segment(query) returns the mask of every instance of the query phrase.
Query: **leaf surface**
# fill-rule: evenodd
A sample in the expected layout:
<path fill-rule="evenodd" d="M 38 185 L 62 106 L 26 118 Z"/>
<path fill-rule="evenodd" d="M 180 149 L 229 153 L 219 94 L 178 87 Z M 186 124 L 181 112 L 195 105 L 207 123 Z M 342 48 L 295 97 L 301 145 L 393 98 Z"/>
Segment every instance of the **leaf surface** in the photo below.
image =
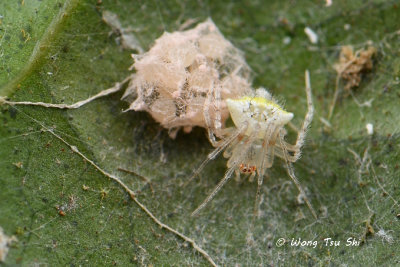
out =
<path fill-rule="evenodd" d="M 295 114 L 294 124 L 301 126 L 306 109 L 304 70 L 310 69 L 316 112 L 301 159 L 295 163 L 296 174 L 320 218 L 314 219 L 306 206 L 298 204 L 298 191 L 288 176 L 282 161 L 277 160 L 264 179 L 260 217 L 252 223 L 256 183 L 230 181 L 196 219 L 189 216 L 223 176 L 226 168 L 226 160 L 221 157 L 209 164 L 198 179 L 183 187 L 186 180 L 212 149 L 202 129 L 196 129 L 190 134 L 179 133 L 175 141 L 146 113 L 122 112 L 128 105 L 120 100 L 121 93 L 97 100 L 79 109 L 69 111 L 27 106 L 1 107 L 0 123 L 0 225 L 7 235 L 16 235 L 18 242 L 13 243 L 5 264 L 92 265 L 206 265 L 207 261 L 186 243 L 171 233 L 160 228 L 134 203 L 120 186 L 104 176 L 43 128 L 48 126 L 105 170 L 122 178 L 144 204 L 162 221 L 195 240 L 221 265 L 282 265 L 289 266 L 338 264 L 359 265 L 395 265 L 399 263 L 399 156 L 400 40 L 398 21 L 400 13 L 398 1 L 336 1 L 328 8 L 323 1 L 130 1 L 126 0 L 106 1 L 50 0 L 14 1 L 8 0 L 0 2 L 0 95 L 6 95 L 16 101 L 37 101 L 57 103 L 73 103 L 91 96 L 128 76 L 132 51 L 124 50 L 116 41 L 118 37 L 102 19 L 102 12 L 106 10 L 117 14 L 124 28 L 130 28 L 145 51 L 165 31 L 174 32 L 189 18 L 201 22 L 210 16 L 228 40 L 243 51 L 254 72 L 254 87 L 264 86 L 285 103 L 285 108 Z M 378 49 L 372 71 L 364 75 L 361 84 L 354 92 L 355 99 L 341 94 L 328 128 L 321 120 L 326 119 L 335 88 L 336 73 L 333 68 L 343 45 L 353 45 L 357 50 L 370 44 Z M 319 37 L 318 44 L 311 44 L 304 31 L 305 26 L 311 28 Z M 316 245 L 295 246 L 292 240 L 318 241 Z M 119 168 L 134 171 L 150 181 L 122 172 Z M 346 246 L 349 237 L 363 242 L 356 246 Z M 374 124 L 374 134 L 369 136 L 365 128 L 367 123 Z M 326 238 L 342 242 L 337 246 L 326 245 Z M 276 245 L 280 237 L 287 242 L 281 247 Z M 357 105 L 371 100 L 371 107 Z"/>

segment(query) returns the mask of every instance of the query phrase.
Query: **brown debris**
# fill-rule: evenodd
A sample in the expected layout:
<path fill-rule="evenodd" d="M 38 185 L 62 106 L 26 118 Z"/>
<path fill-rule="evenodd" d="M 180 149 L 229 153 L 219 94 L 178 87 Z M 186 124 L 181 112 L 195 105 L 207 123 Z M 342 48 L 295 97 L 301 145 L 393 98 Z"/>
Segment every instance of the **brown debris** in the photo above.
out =
<path fill-rule="evenodd" d="M 361 81 L 362 74 L 366 72 L 371 70 L 373 66 L 372 58 L 376 53 L 376 48 L 371 46 L 366 49 L 360 49 L 354 53 L 353 46 L 343 46 L 339 58 L 339 62 L 334 65 L 334 67 L 341 79 L 347 82 L 346 83 L 344 89 L 347 91 L 355 87 L 358 87 Z"/>

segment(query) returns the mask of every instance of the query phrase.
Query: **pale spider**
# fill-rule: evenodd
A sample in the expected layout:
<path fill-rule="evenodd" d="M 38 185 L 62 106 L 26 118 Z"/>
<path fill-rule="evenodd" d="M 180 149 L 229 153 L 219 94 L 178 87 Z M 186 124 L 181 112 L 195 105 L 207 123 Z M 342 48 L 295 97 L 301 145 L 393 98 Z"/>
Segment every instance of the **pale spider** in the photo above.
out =
<path fill-rule="evenodd" d="M 272 97 L 269 92 L 262 88 L 258 89 L 252 97 L 246 96 L 236 99 L 227 99 L 226 103 L 235 126 L 220 130 L 219 135 L 223 137 L 219 142 L 215 142 L 215 150 L 210 153 L 207 158 L 194 173 L 190 180 L 197 176 L 210 160 L 212 160 L 224 150 L 223 156 L 228 159 L 227 166 L 228 168 L 223 178 L 214 189 L 202 203 L 191 215 L 195 215 L 211 201 L 225 183 L 231 178 L 234 172 L 239 177 L 240 173 L 250 175 L 250 181 L 257 175 L 258 186 L 257 191 L 254 211 L 256 215 L 261 186 L 263 182 L 263 178 L 266 170 L 272 166 L 275 155 L 283 159 L 286 163 L 288 173 L 300 192 L 301 195 L 306 196 L 304 191 L 301 186 L 294 173 L 292 163 L 298 160 L 301 154 L 301 148 L 304 143 L 307 130 L 312 121 L 314 110 L 311 91 L 309 72 L 305 71 L 305 80 L 308 110 L 301 128 L 298 132 L 296 143 L 293 145 L 286 142 L 284 137 L 287 133 L 285 126 L 290 122 L 293 117 L 293 113 L 285 111 Z M 317 216 L 308 199 L 305 196 L 305 201 L 313 215 L 316 219 Z"/>

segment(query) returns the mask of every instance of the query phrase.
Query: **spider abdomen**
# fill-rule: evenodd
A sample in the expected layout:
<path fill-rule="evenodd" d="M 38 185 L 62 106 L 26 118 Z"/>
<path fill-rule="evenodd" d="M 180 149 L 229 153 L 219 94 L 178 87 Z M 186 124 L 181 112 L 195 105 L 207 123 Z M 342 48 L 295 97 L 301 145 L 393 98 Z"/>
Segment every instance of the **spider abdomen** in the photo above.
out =
<path fill-rule="evenodd" d="M 249 136 L 258 131 L 258 139 L 264 139 L 265 132 L 274 128 L 283 128 L 293 117 L 293 113 L 287 112 L 271 98 L 265 97 L 270 95 L 268 93 L 265 89 L 258 89 L 255 97 L 246 96 L 238 99 L 227 99 L 227 105 L 232 119 L 236 127 L 238 128 L 247 123 L 248 125 L 245 135 Z"/>

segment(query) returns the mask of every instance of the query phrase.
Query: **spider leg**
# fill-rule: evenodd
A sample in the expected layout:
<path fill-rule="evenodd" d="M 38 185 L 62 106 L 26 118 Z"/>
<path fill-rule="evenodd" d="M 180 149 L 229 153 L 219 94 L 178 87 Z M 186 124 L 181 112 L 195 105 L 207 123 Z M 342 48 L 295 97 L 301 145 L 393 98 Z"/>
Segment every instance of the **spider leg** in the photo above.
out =
<path fill-rule="evenodd" d="M 191 182 L 202 170 L 207 164 L 208 162 L 212 160 L 222 151 L 237 138 L 237 137 L 245 132 L 247 128 L 247 124 L 244 124 L 243 126 L 235 131 L 226 139 L 221 143 L 216 143 L 218 144 L 217 148 L 212 151 L 202 163 L 193 173 L 192 175 L 184 185 L 185 186 Z"/>
<path fill-rule="evenodd" d="M 287 124 L 290 128 L 296 132 L 299 132 L 299 128 L 290 121 L 291 122 L 287 122 L 289 123 Z"/>
<path fill-rule="evenodd" d="M 192 212 L 191 216 L 194 216 L 198 214 L 200 210 L 204 208 L 207 204 L 207 203 L 211 201 L 229 179 L 230 178 L 240 162 L 247 156 L 247 153 L 250 148 L 252 143 L 257 136 L 258 135 L 253 133 L 248 139 L 248 141 L 241 151 L 241 155 L 239 153 L 237 157 L 234 153 L 233 157 L 236 157 L 233 164 L 232 165 L 226 172 L 223 178 L 214 189 L 211 194 L 209 194 L 207 198 Z"/>
<path fill-rule="evenodd" d="M 204 208 L 207 204 L 208 202 L 212 200 L 222 187 L 228 180 L 231 177 L 237 166 L 232 166 L 232 167 L 228 169 L 223 178 L 214 189 L 212 193 L 203 201 L 201 205 L 200 205 L 192 212 L 191 216 L 194 216 L 198 214 L 200 210 Z"/>
<path fill-rule="evenodd" d="M 266 169 L 271 167 L 274 155 L 274 146 L 269 145 L 269 142 L 270 138 L 274 138 L 275 133 L 273 133 L 277 130 L 273 131 L 276 127 L 270 127 L 271 130 L 267 130 L 264 135 L 263 140 L 262 150 L 259 156 L 260 157 L 257 161 L 257 165 L 259 165 L 257 181 L 257 189 L 255 201 L 254 206 L 253 216 L 254 218 L 259 216 L 258 209 L 259 211 L 259 206 L 261 187 L 263 183 L 263 179 L 265 172 Z"/>
<path fill-rule="evenodd" d="M 240 173 L 239 169 L 236 169 L 235 172 L 235 181 L 239 183 L 241 183 L 240 177 Z"/>
<path fill-rule="evenodd" d="M 287 170 L 289 175 L 295 184 L 301 194 L 305 196 L 305 201 L 307 205 L 315 219 L 317 219 L 317 216 L 314 210 L 305 193 L 298 180 L 295 175 L 292 164 L 291 163 L 287 157 L 288 152 L 287 151 L 285 147 L 284 138 L 283 140 L 284 136 L 281 134 L 279 135 L 279 139 L 282 149 L 283 149 L 283 153 L 285 156 L 285 161 L 287 166 Z"/>
<path fill-rule="evenodd" d="M 215 91 L 214 88 L 214 84 L 213 84 L 208 91 L 207 96 L 204 103 L 203 114 L 205 121 L 206 126 L 209 140 L 215 148 L 217 146 L 217 142 L 214 135 L 213 131 L 215 128 L 213 124 L 212 126 L 212 123 L 210 115 L 210 106 L 212 102 L 212 98 L 214 94 L 213 91 Z"/>
<path fill-rule="evenodd" d="M 312 95 L 310 81 L 310 77 L 309 72 L 307 69 L 305 72 L 305 81 L 307 98 L 307 102 L 308 110 L 307 112 L 302 126 L 298 133 L 297 139 L 295 144 L 291 150 L 294 152 L 293 159 L 289 161 L 293 162 L 295 161 L 300 157 L 301 153 L 301 147 L 303 146 L 305 139 L 306 133 L 312 121 L 314 112 L 314 108 L 312 99 Z M 283 153 L 286 154 L 288 153 Z"/>
<path fill-rule="evenodd" d="M 298 158 L 294 157 L 296 156 L 288 155 L 283 154 L 285 153 L 283 149 L 279 146 L 276 146 L 274 150 L 275 155 L 280 158 L 289 160 L 291 162 L 295 162 Z M 293 152 L 294 150 L 287 146 L 291 145 L 284 141 L 284 144 L 287 152 L 288 151 Z"/>
<path fill-rule="evenodd" d="M 253 214 L 253 218 L 255 218 L 259 216 L 259 205 L 260 197 L 261 187 L 263 183 L 263 179 L 265 171 L 265 162 L 264 158 L 262 158 L 261 161 L 261 165 L 258 172 L 257 183 L 257 189 L 255 201 L 254 206 Z M 265 151 L 269 150 L 264 147 L 263 145 L 262 152 L 263 157 L 265 156 Z"/>
<path fill-rule="evenodd" d="M 31 102 L 27 101 L 15 102 L 6 100 L 4 97 L 0 97 L 0 105 L 2 104 L 15 105 L 24 105 L 41 106 L 49 108 L 68 109 L 76 109 L 98 98 L 112 94 L 119 91 L 125 83 L 131 79 L 131 76 L 126 77 L 122 82 L 118 83 L 117 83 L 112 87 L 104 90 L 93 96 L 81 101 L 77 102 L 73 104 L 56 104 L 40 102 Z"/>
<path fill-rule="evenodd" d="M 215 132 L 218 135 L 221 130 L 222 126 L 221 109 L 221 88 L 217 88 L 217 90 L 214 90 L 214 100 L 216 104 L 215 105 L 215 111 L 214 128 Z"/>
<path fill-rule="evenodd" d="M 254 203 L 253 218 L 259 217 L 260 196 L 261 188 L 261 187 L 263 183 L 263 175 L 258 174 L 257 181 L 257 188 L 255 201 Z"/>

